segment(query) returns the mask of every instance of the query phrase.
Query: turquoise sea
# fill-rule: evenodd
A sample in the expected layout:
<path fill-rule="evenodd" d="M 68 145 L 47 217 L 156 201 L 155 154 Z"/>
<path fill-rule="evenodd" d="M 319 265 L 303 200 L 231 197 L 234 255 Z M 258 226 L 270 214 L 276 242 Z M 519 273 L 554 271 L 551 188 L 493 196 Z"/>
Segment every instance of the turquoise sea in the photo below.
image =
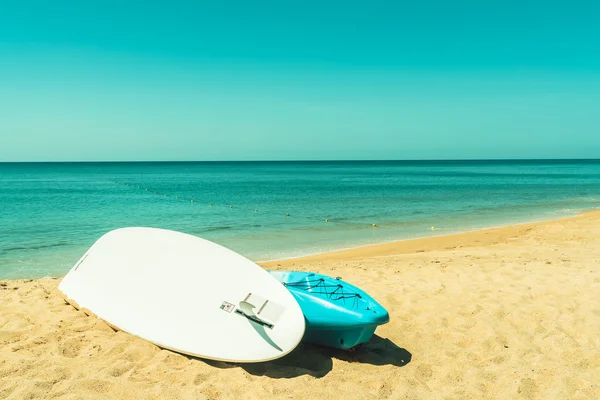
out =
<path fill-rule="evenodd" d="M 566 216 L 600 207 L 600 160 L 530 161 L 439 161 L 295 162 L 19 163 L 0 163 L 0 279 L 64 275 L 98 236 L 112 229 L 127 226 L 148 226 L 174 229 L 203 237 L 226 246 L 256 261 L 283 258 L 400 239 L 452 233 L 486 227 Z"/>

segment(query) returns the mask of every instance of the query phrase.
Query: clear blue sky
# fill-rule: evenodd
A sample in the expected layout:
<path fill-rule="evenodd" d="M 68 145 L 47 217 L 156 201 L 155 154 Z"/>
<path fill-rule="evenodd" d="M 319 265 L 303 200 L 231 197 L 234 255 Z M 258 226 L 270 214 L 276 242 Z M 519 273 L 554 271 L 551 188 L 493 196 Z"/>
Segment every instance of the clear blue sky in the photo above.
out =
<path fill-rule="evenodd" d="M 3 2 L 0 13 L 0 161 L 374 159 L 549 158 L 598 158 L 600 149 L 600 1 L 373 1 L 101 1 L 25 1 Z"/>

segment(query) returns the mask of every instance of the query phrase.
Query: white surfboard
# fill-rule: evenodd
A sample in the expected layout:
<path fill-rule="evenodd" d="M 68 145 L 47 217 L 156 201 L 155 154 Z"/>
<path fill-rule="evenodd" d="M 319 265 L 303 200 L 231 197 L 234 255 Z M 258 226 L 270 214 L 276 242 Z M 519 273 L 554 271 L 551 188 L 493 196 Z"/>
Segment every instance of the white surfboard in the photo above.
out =
<path fill-rule="evenodd" d="M 161 347 L 187 354 L 209 359 L 238 362 L 255 362 L 272 360 L 283 356 L 293 350 L 301 340 L 305 330 L 304 316 L 297 302 L 286 288 L 266 271 L 241 255 L 209 241 L 187 234 L 155 228 L 121 228 L 105 234 L 90 248 L 61 281 L 59 288 L 73 305 L 88 310 L 117 328 L 149 341 Z"/>

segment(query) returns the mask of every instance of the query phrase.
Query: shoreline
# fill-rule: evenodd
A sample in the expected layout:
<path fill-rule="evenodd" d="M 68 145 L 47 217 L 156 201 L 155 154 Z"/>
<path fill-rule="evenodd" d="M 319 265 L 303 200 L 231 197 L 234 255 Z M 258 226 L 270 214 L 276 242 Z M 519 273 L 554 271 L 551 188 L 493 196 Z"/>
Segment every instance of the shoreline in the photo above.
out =
<path fill-rule="evenodd" d="M 591 213 L 600 212 L 600 207 L 560 216 L 547 217 L 541 217 L 538 219 L 532 219 L 520 222 L 515 222 L 503 224 L 479 227 L 464 230 L 458 227 L 456 232 L 453 228 L 439 228 L 442 229 L 453 229 L 452 233 L 444 233 L 427 236 L 418 236 L 399 239 L 388 240 L 380 242 L 340 248 L 321 252 L 298 255 L 287 257 L 262 260 L 250 260 L 259 265 L 292 260 L 311 258 L 317 256 L 326 255 L 330 253 L 346 252 L 347 251 L 361 249 L 367 247 L 372 247 L 391 244 L 401 242 L 425 239 L 431 239 L 446 236 L 458 235 L 482 231 L 498 229 L 522 225 L 536 224 L 540 223 L 556 221 L 564 219 L 574 218 L 586 214 Z"/>
<path fill-rule="evenodd" d="M 303 263 L 373 257 L 380 257 L 392 254 L 404 254 L 465 247 L 470 245 L 461 242 L 478 236 L 482 233 L 487 236 L 491 233 L 493 238 L 497 240 L 510 231 L 512 236 L 522 232 L 521 228 L 525 229 L 538 225 L 579 218 L 589 215 L 600 215 L 600 209 L 595 209 L 557 218 L 545 219 L 475 229 L 471 230 L 395 240 L 344 248 L 318 253 L 268 260 L 252 261 L 264 268 L 278 269 L 276 267 L 288 267 L 293 266 L 297 263 Z M 0 282 L 47 279 L 62 279 L 64 275 L 58 276 L 46 276 L 34 278 L 26 278 L 0 279 Z M 478 239 L 474 241 L 475 245 L 482 245 L 489 244 L 489 241 L 482 241 Z"/>
<path fill-rule="evenodd" d="M 506 235 L 514 236 L 534 226 L 575 219 L 591 216 L 600 216 L 600 209 L 594 209 L 562 217 L 504 225 L 483 228 L 453 233 L 446 233 L 438 235 L 395 240 L 378 243 L 346 248 L 325 252 L 286 258 L 261 261 L 256 261 L 256 263 L 266 268 L 271 267 L 275 264 L 281 266 L 287 266 L 302 262 L 308 262 L 338 260 L 349 258 L 378 257 L 393 254 L 405 254 L 415 252 L 422 252 L 463 247 L 469 247 L 469 244 L 459 243 L 466 239 L 471 239 L 482 234 L 486 235 L 493 234 L 492 238 L 497 240 Z M 478 245 L 485 245 L 491 242 L 477 240 L 473 241 Z"/>

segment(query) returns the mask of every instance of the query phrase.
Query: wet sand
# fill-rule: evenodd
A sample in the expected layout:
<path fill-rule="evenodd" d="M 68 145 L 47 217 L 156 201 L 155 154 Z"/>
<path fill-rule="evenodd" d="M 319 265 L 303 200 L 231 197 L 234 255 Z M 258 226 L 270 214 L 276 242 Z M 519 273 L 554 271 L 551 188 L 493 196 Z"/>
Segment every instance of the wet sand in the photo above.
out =
<path fill-rule="evenodd" d="M 368 292 L 390 311 L 390 323 L 379 328 L 374 338 L 354 353 L 302 344 L 287 357 L 271 362 L 250 365 L 205 361 L 169 352 L 123 332 L 115 332 L 103 322 L 65 304 L 57 288 L 59 279 L 0 281 L 0 399 L 56 398 L 65 399 L 291 399 L 333 398 L 364 399 L 600 399 L 600 211 L 564 219 L 377 245 L 297 259 L 261 263 L 266 268 L 308 270 L 345 278 Z"/>

